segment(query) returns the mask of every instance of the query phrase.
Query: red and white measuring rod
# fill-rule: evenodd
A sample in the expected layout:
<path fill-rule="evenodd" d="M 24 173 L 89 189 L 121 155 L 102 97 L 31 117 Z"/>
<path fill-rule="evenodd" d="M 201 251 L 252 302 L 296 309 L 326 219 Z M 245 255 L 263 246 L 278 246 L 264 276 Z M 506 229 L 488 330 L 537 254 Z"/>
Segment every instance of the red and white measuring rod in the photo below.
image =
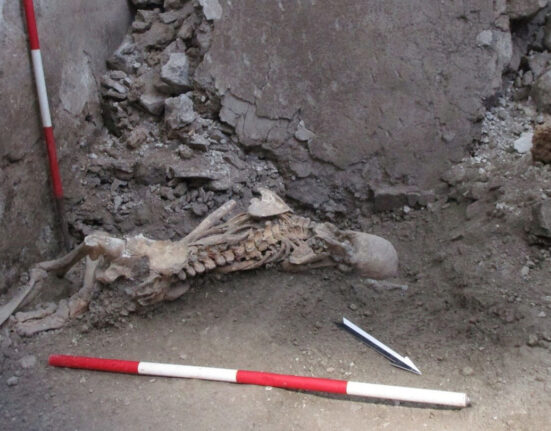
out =
<path fill-rule="evenodd" d="M 471 403 L 465 393 L 443 391 L 374 384 L 323 378 L 297 376 L 254 371 L 158 363 L 64 355 L 51 355 L 48 363 L 53 366 L 144 375 L 187 378 L 276 387 L 289 389 L 324 392 L 374 398 L 457 407 L 466 407 Z"/>
<path fill-rule="evenodd" d="M 56 153 L 56 148 L 51 119 L 41 54 L 34 10 L 33 0 L 23 0 L 28 32 L 35 81 L 37 90 L 42 123 L 46 142 L 53 189 L 56 199 L 61 200 L 63 197 L 63 191 Z"/>

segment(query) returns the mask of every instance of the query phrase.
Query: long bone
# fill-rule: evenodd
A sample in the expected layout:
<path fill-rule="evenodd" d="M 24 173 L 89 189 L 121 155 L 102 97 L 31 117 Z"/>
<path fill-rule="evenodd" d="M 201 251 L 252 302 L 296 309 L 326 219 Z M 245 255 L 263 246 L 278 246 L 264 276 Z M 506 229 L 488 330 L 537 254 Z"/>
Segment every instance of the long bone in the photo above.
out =
<path fill-rule="evenodd" d="M 382 279 L 394 276 L 397 271 L 398 259 L 394 246 L 384 238 L 357 231 L 342 231 L 330 223 L 316 223 L 306 218 L 295 215 L 279 196 L 267 189 L 260 189 L 261 199 L 253 198 L 247 212 L 241 213 L 226 221 L 222 221 L 237 205 L 233 200 L 227 202 L 208 216 L 184 238 L 178 241 L 156 241 L 140 235 L 123 238 L 117 238 L 103 232 L 96 232 L 87 236 L 81 244 L 72 251 L 58 259 L 37 264 L 31 269 L 29 281 L 13 299 L 0 309 L 0 325 L 41 288 L 49 272 L 63 275 L 81 259 L 86 258 L 86 267 L 82 288 L 68 300 L 64 300 L 46 316 L 44 309 L 38 314 L 16 314 L 16 329 L 25 336 L 43 330 L 61 327 L 66 321 L 86 311 L 94 293 L 105 284 L 117 284 L 122 278 L 131 282 L 124 284 L 123 291 L 141 307 L 165 300 L 174 300 L 187 291 L 192 278 L 207 272 L 214 271 L 226 273 L 257 268 L 269 264 L 280 263 L 285 270 L 296 271 L 328 266 L 351 270 L 373 279 Z"/>

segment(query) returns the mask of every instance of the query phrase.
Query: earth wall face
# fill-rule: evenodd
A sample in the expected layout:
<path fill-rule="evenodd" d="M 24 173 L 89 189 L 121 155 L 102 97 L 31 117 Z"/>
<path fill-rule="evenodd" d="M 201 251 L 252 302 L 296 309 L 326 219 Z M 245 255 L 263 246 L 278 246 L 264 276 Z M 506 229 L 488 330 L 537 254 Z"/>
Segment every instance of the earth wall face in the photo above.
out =
<path fill-rule="evenodd" d="M 0 0 L 0 119 L 0 291 L 14 279 L 19 262 L 26 263 L 50 256 L 60 244 L 56 239 L 53 201 L 46 156 L 27 40 L 23 9 L 20 1 Z M 100 125 L 98 79 L 105 67 L 105 60 L 121 42 L 131 20 L 131 12 L 126 0 L 34 0 L 50 103 L 64 185 L 70 186 L 72 174 L 72 161 L 84 144 L 80 139 Z"/>
<path fill-rule="evenodd" d="M 426 187 L 433 185 L 449 162 L 461 158 L 467 147 L 478 134 L 484 99 L 494 94 L 501 84 L 502 73 L 511 60 L 512 46 L 506 4 L 489 0 L 460 2 L 379 0 L 301 1 L 242 0 L 220 3 L 223 13 L 215 23 L 212 44 L 200 70 L 201 79 L 215 86 L 223 96 L 222 119 L 236 127 L 242 141 L 252 147 L 260 148 L 288 166 L 297 178 L 315 175 L 317 162 L 342 170 L 362 172 L 369 185 L 403 183 Z M 286 129 L 297 117 L 311 134 L 289 135 Z M 339 186 L 338 180 L 324 179 Z"/>

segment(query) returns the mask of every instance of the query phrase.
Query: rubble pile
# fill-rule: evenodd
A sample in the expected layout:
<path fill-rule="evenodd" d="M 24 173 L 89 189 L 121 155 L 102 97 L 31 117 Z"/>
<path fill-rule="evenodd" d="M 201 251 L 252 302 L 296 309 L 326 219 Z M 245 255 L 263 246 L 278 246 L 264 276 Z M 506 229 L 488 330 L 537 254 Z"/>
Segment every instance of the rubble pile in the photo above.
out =
<path fill-rule="evenodd" d="M 88 159 L 82 169 L 80 184 L 83 198 L 73 198 L 70 222 L 72 233 L 80 238 L 98 229 L 117 234 L 132 232 L 136 228 L 164 239 L 181 237 L 211 210 L 231 198 L 244 203 L 249 200 L 255 187 L 263 185 L 277 192 L 283 190 L 283 181 L 273 163 L 258 156 L 246 153 L 240 148 L 234 129 L 218 120 L 220 105 L 218 97 L 201 86 L 194 78 L 195 71 L 209 47 L 212 21 L 217 12 L 216 1 L 133 0 L 137 11 L 128 35 L 107 62 L 108 70 L 101 78 L 102 113 L 107 130 L 90 145 Z"/>

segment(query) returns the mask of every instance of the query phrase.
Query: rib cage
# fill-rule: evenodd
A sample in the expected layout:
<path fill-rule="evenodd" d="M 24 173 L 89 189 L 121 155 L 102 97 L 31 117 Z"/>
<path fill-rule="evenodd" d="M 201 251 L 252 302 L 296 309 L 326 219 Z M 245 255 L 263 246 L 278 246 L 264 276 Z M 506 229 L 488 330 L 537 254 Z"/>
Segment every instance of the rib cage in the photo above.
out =
<path fill-rule="evenodd" d="M 293 215 L 283 214 L 271 220 L 255 220 L 245 213 L 237 216 L 227 222 L 208 231 L 199 239 L 190 244 L 188 262 L 178 276 L 183 279 L 214 270 L 225 273 L 243 270 L 249 270 L 273 263 L 278 263 L 285 259 L 298 247 L 312 238 L 311 222 L 309 219 Z"/>

